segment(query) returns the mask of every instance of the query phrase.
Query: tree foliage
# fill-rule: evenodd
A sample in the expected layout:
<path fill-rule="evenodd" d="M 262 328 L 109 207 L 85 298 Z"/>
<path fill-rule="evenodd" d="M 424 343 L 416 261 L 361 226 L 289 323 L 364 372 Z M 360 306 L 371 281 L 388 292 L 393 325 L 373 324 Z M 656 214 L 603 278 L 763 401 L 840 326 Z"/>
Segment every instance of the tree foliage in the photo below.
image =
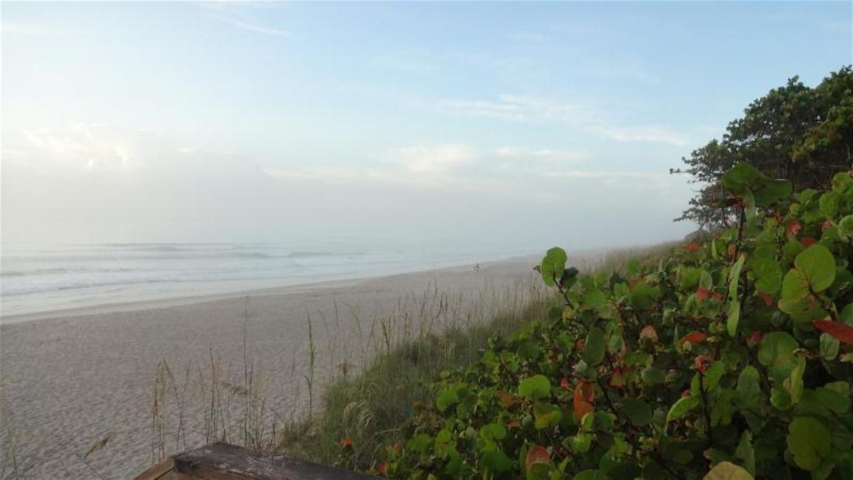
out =
<path fill-rule="evenodd" d="M 828 76 L 815 88 L 806 87 L 797 77 L 789 79 L 786 85 L 772 90 L 765 96 L 754 101 L 745 110 L 743 117 L 730 122 L 721 140 L 714 139 L 682 160 L 687 166 L 682 170 L 673 170 L 674 173 L 688 173 L 701 188 L 679 220 L 693 220 L 703 226 L 725 226 L 733 217 L 733 210 L 720 207 L 726 206 L 725 190 L 719 183 L 723 173 L 740 163 L 748 163 L 770 177 L 791 179 L 796 189 L 825 188 L 833 173 L 851 168 L 853 159 L 853 68 L 846 66 Z"/>
<path fill-rule="evenodd" d="M 567 257 L 561 248 L 549 250 L 539 269 L 544 281 L 559 293 L 564 304 L 510 337 L 493 337 L 478 363 L 444 375 L 435 384 L 437 403 L 417 406 L 413 417 L 401 427 L 405 440 L 377 447 L 377 463 L 363 468 L 395 478 L 662 479 L 774 478 L 853 479 L 853 272 L 853 171 L 836 174 L 825 191 L 807 189 L 793 195 L 791 181 L 774 181 L 749 165 L 739 165 L 721 176 L 738 222 L 702 244 L 692 243 L 650 263 L 631 262 L 626 274 L 606 273 L 584 276 L 566 267 Z"/>

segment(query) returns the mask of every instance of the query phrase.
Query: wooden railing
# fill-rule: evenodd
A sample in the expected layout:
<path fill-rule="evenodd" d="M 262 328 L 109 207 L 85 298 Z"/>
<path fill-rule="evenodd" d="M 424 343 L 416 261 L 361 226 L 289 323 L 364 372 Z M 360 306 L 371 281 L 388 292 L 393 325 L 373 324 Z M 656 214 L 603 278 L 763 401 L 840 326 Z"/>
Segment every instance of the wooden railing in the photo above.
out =
<path fill-rule="evenodd" d="M 322 479 L 339 480 L 363 480 L 374 478 L 340 469 L 278 456 L 273 457 L 256 454 L 244 448 L 224 443 L 214 443 L 198 449 L 175 455 L 152 467 L 137 477 L 136 480 L 181 480 L 200 479 L 223 480 L 317 480 Z"/>

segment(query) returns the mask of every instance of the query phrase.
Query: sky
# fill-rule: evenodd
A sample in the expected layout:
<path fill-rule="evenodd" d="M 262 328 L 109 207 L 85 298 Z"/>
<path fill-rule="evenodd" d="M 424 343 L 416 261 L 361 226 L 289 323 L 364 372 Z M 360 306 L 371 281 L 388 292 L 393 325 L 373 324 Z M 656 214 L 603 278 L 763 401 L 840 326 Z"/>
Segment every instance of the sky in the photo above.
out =
<path fill-rule="evenodd" d="M 4 242 L 132 242 L 285 241 L 289 239 L 333 236 L 460 240 L 580 248 L 653 243 L 682 237 L 696 226 L 674 221 L 696 189 L 684 176 L 668 174 L 693 150 L 718 137 L 749 103 L 796 74 L 811 87 L 853 59 L 853 9 L 850 2 L 461 2 L 329 3 L 170 2 L 4 3 L 0 9 L 0 92 L 2 148 L 0 231 Z"/>

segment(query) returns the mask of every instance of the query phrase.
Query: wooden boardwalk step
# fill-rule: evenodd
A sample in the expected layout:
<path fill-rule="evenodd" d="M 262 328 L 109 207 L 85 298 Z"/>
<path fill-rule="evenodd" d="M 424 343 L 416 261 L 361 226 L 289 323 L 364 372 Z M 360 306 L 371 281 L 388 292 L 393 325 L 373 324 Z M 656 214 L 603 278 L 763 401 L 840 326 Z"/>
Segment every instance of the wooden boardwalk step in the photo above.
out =
<path fill-rule="evenodd" d="M 198 449 L 178 454 L 150 468 L 136 478 L 136 480 L 182 480 L 199 479 L 222 480 L 319 480 L 323 479 L 336 480 L 362 480 L 374 478 L 340 469 L 278 456 L 274 457 L 259 455 L 244 448 L 224 443 L 214 443 Z"/>

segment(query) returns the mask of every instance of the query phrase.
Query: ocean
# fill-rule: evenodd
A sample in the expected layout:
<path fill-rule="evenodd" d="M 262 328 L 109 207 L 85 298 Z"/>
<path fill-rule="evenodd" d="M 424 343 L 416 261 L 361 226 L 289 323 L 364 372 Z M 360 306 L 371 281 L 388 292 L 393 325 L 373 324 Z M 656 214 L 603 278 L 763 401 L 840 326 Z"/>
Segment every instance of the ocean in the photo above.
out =
<path fill-rule="evenodd" d="M 385 275 L 480 263 L 541 253 L 535 250 L 450 240 L 426 242 L 406 242 L 366 239 L 332 239 L 324 241 L 296 242 L 289 244 L 261 243 L 130 243 L 50 245 L 46 244 L 4 243 L 0 252 L 0 319 L 21 314 L 40 314 L 53 311 L 150 300 L 168 299 L 200 295 L 235 293 L 266 288 Z"/>

